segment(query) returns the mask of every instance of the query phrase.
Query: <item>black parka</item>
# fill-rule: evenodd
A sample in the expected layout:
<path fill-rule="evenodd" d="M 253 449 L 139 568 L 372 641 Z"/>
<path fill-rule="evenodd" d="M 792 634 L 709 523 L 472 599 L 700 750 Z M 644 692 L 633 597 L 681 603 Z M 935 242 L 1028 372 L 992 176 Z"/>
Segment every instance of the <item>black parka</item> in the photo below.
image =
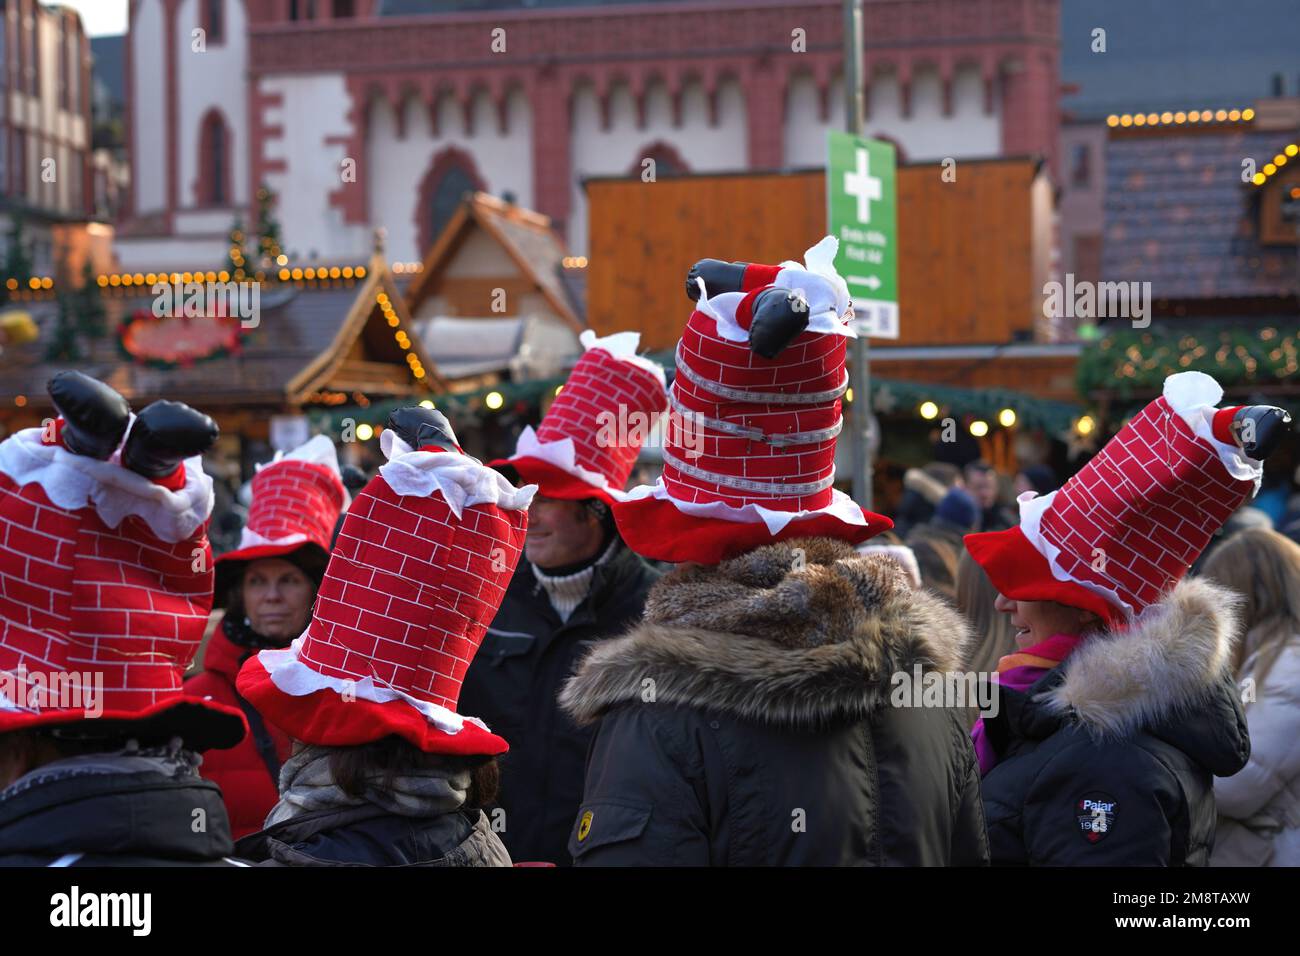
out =
<path fill-rule="evenodd" d="M 1000 760 L 982 780 L 993 864 L 1149 866 L 1205 865 L 1213 846 L 1216 817 L 1212 777 L 1230 777 L 1246 764 L 1250 751 L 1245 718 L 1228 667 L 1236 628 L 1230 593 L 1200 580 L 1186 580 L 1127 629 L 1091 636 L 1070 657 L 1023 692 L 1002 690 L 998 716 L 986 720 L 986 734 Z"/>
<path fill-rule="evenodd" d="M 582 792 L 584 763 L 591 736 L 591 728 L 579 726 L 559 709 L 556 697 L 583 654 L 600 641 L 623 634 L 640 619 L 646 596 L 659 573 L 619 541 L 608 560 L 596 566 L 588 597 L 562 622 L 528 562 L 522 561 L 511 581 L 504 602 L 488 630 L 466 676 L 458 704 L 459 712 L 482 719 L 511 746 L 500 759 L 501 781 L 498 805 L 488 808 L 494 826 L 515 861 L 568 864 L 567 839 Z"/>
<path fill-rule="evenodd" d="M 566 708 L 582 721 L 600 721 L 588 762 L 585 793 L 568 843 L 578 865 L 978 865 L 988 859 L 975 756 L 957 708 L 895 706 L 899 677 L 958 668 L 967 629 L 957 613 L 930 594 L 912 591 L 900 567 L 885 556 L 860 556 L 842 542 L 817 537 L 762 547 L 715 567 L 681 567 L 661 580 L 650 593 L 645 624 L 629 636 L 594 648 L 561 696 Z"/>
<path fill-rule="evenodd" d="M 219 788 L 192 771 L 147 769 L 136 772 L 103 772 L 90 761 L 60 761 L 24 778 L 8 789 L 0 801 L 0 866 L 246 866 L 234 858 L 228 818 Z"/>

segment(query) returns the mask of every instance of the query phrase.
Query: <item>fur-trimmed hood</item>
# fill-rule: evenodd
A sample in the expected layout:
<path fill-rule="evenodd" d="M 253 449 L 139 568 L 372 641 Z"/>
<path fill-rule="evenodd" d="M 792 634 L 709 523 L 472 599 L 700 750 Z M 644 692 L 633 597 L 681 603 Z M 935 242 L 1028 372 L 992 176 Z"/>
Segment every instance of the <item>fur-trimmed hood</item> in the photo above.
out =
<path fill-rule="evenodd" d="M 904 488 L 915 492 L 932 505 L 938 505 L 950 488 L 940 481 L 934 478 L 919 468 L 910 468 L 905 471 L 903 481 Z"/>
<path fill-rule="evenodd" d="M 1240 598 L 1232 591 L 1200 578 L 1184 578 L 1164 599 L 1148 608 L 1125 628 L 1094 635 L 1079 646 L 1063 665 L 1063 678 L 1046 696 L 1045 706 L 1051 713 L 1068 713 L 1099 736 L 1123 738 L 1186 714 L 1203 704 L 1229 668 L 1237 633 Z"/>
<path fill-rule="evenodd" d="M 652 694 L 655 701 L 699 707 L 781 726 L 818 726 L 837 719 L 864 717 L 888 700 L 891 676 L 920 664 L 926 670 L 959 670 L 969 629 L 958 613 L 935 597 L 912 589 L 902 568 L 887 555 L 860 555 L 848 544 L 828 538 L 807 538 L 760 547 L 716 566 L 684 565 L 661 579 L 648 594 L 644 623 L 624 638 L 599 642 L 561 692 L 560 704 L 579 724 L 594 721 L 608 708 Z"/>

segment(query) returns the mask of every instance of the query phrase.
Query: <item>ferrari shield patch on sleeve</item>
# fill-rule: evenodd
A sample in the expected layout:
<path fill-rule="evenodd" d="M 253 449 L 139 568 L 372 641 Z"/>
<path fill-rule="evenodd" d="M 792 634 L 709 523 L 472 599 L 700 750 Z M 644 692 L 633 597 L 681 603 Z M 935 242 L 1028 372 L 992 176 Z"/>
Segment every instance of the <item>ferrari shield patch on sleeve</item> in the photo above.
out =
<path fill-rule="evenodd" d="M 1076 816 L 1082 837 L 1090 844 L 1097 844 L 1107 837 L 1113 830 L 1117 814 L 1117 801 L 1108 794 L 1101 792 L 1090 792 L 1078 799 L 1075 804 Z"/>

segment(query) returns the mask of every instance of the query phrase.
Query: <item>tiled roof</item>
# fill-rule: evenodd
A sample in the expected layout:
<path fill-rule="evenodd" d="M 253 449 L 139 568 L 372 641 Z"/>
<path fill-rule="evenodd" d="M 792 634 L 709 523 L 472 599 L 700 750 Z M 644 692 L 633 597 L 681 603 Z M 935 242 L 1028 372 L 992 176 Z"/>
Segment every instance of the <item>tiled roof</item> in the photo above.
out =
<path fill-rule="evenodd" d="M 1104 281 L 1150 281 L 1154 299 L 1203 299 L 1286 296 L 1297 293 L 1296 248 L 1285 246 L 1262 246 L 1257 240 L 1257 215 L 1253 209 L 1254 186 L 1242 181 L 1243 158 L 1254 158 L 1261 168 L 1284 143 L 1276 132 L 1237 129 L 1212 133 L 1170 131 L 1169 135 L 1140 137 L 1112 136 L 1107 145 L 1105 216 L 1102 273 Z"/>
<path fill-rule="evenodd" d="M 559 273 L 560 281 L 566 291 L 568 299 L 579 319 L 586 324 L 586 302 L 587 274 L 585 268 L 572 268 L 568 269 L 560 268 Z"/>

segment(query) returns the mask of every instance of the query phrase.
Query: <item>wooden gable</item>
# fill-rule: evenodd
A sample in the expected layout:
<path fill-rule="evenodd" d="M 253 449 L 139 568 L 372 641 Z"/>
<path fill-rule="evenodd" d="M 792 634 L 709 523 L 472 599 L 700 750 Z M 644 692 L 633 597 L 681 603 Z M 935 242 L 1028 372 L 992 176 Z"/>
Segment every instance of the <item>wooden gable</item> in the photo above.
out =
<path fill-rule="evenodd" d="M 309 394 L 327 391 L 396 397 L 419 396 L 445 391 L 447 384 L 424 349 L 405 303 L 380 253 L 373 258 L 368 274 L 335 338 L 314 361 L 290 382 L 287 388 L 291 401 L 300 402 Z M 394 326 L 387 315 L 391 313 L 397 321 Z M 423 377 L 416 376 L 416 371 L 423 371 Z"/>

